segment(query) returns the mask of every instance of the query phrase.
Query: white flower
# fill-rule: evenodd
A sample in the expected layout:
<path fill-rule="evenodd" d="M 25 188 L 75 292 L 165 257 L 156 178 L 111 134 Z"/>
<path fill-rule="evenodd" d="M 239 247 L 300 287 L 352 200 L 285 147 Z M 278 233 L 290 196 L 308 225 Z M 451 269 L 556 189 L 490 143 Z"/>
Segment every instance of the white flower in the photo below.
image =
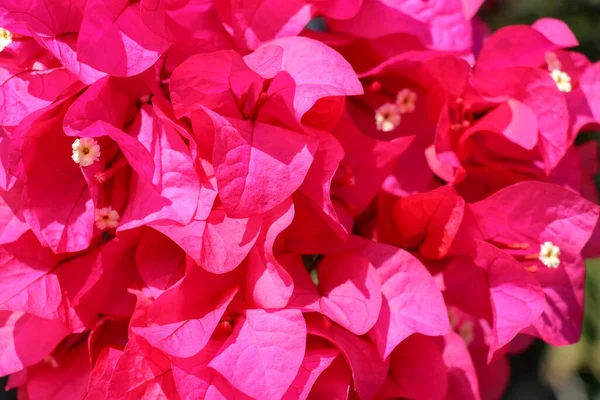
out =
<path fill-rule="evenodd" d="M 414 112 L 416 108 L 417 94 L 413 91 L 406 88 L 397 93 L 396 104 L 401 114 L 410 113 Z"/>
<path fill-rule="evenodd" d="M 549 241 L 543 243 L 540 247 L 539 259 L 546 267 L 551 268 L 557 268 L 560 264 L 560 248 Z"/>
<path fill-rule="evenodd" d="M 13 37 L 11 32 L 4 28 L 0 27 L 0 52 L 1 52 L 13 42 Z"/>
<path fill-rule="evenodd" d="M 393 130 L 398 127 L 401 121 L 401 114 L 399 109 L 396 104 L 389 103 L 385 103 L 376 110 L 375 117 L 376 126 L 378 130 L 385 132 L 389 132 Z"/>
<path fill-rule="evenodd" d="M 108 228 L 115 228 L 118 226 L 120 217 L 117 211 L 112 209 L 113 208 L 109 206 L 101 209 L 97 209 L 95 216 L 95 223 L 97 227 L 101 230 Z"/>
<path fill-rule="evenodd" d="M 92 138 L 87 137 L 83 138 L 77 139 L 73 142 L 72 147 L 73 152 L 72 155 L 72 159 L 81 166 L 84 167 L 92 165 L 95 162 L 99 160 L 100 154 L 100 147 L 96 140 Z"/>
<path fill-rule="evenodd" d="M 555 82 L 558 88 L 561 92 L 568 93 L 572 91 L 572 87 L 571 78 L 568 74 L 558 69 L 554 69 L 551 73 L 551 76 Z"/>

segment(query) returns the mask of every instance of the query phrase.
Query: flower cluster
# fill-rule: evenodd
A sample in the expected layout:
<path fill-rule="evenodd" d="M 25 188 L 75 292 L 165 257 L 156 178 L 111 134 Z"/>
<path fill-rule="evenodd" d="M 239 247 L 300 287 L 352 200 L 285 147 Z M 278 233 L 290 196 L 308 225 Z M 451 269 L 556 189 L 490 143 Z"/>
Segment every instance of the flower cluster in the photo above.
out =
<path fill-rule="evenodd" d="M 600 66 L 571 50 L 578 42 L 563 22 L 546 18 L 530 26 L 510 26 L 492 34 L 475 15 L 483 0 L 267 0 L 244 2 L 229 0 L 1 0 L 0 9 L 0 373 L 23 399 L 262 399 L 499 399 L 509 378 L 506 355 L 526 348 L 535 337 L 557 346 L 578 341 L 583 313 L 584 258 L 600 254 L 599 210 L 593 177 L 597 170 L 597 143 L 576 141 L 580 132 L 600 126 Z"/>

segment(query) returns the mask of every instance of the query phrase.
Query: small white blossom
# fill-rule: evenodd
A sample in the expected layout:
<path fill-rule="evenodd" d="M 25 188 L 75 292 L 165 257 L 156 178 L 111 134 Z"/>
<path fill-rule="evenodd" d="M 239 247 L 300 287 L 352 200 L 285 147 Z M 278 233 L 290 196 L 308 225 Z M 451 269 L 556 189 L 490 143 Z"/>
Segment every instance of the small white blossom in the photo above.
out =
<path fill-rule="evenodd" d="M 376 110 L 375 117 L 376 126 L 378 130 L 385 132 L 389 132 L 393 130 L 398 127 L 401 121 L 401 114 L 399 109 L 396 104 L 389 103 L 385 103 Z"/>
<path fill-rule="evenodd" d="M 97 209 L 95 216 L 95 223 L 97 227 L 101 230 L 108 228 L 115 228 L 118 226 L 120 217 L 117 211 L 112 209 L 113 208 L 109 206 L 101 209 Z"/>
<path fill-rule="evenodd" d="M 397 93 L 396 104 L 401 114 L 410 113 L 414 112 L 416 108 L 417 94 L 413 91 L 406 88 Z"/>
<path fill-rule="evenodd" d="M 0 52 L 1 52 L 13 42 L 13 37 L 11 32 L 4 28 L 0 27 Z"/>
<path fill-rule="evenodd" d="M 551 76 L 555 82 L 558 88 L 561 92 L 568 93 L 572 91 L 572 87 L 571 78 L 568 74 L 558 69 L 554 69 L 551 73 Z"/>
<path fill-rule="evenodd" d="M 540 247 L 539 259 L 546 267 L 551 268 L 557 268 L 560 264 L 560 248 L 549 241 L 543 243 Z"/>
<path fill-rule="evenodd" d="M 84 167 L 92 165 L 95 162 L 99 160 L 100 154 L 100 147 L 96 140 L 88 137 L 77 139 L 73 142 L 72 147 L 72 159 L 81 166 Z"/>

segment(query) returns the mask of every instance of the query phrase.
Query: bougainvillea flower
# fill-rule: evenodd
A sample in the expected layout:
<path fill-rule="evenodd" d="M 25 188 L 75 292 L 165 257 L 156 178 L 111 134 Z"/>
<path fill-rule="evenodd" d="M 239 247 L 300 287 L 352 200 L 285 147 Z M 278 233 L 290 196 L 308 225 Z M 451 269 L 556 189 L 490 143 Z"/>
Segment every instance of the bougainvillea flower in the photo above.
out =
<path fill-rule="evenodd" d="M 139 0 L 6 0 L 0 3 L 0 375 L 10 375 L 6 386 L 23 399 L 286 399 L 500 399 L 509 379 L 508 355 L 525 349 L 536 337 L 556 346 L 576 342 L 581 330 L 586 256 L 596 254 L 600 228 L 594 175 L 598 172 L 597 143 L 581 132 L 600 127 L 600 69 L 583 55 L 569 50 L 579 44 L 567 25 L 555 19 L 542 19 L 529 26 L 506 27 L 493 34 L 476 14 L 483 0 L 288 0 Z"/>
<path fill-rule="evenodd" d="M 584 267 L 579 254 L 590 237 L 595 227 L 599 211 L 598 207 L 572 192 L 554 185 L 534 182 L 524 182 L 505 189 L 485 200 L 468 206 L 468 217 L 459 233 L 459 238 L 463 233 L 477 239 L 490 242 L 512 255 L 522 263 L 522 267 L 539 283 L 545 295 L 543 314 L 528 331 L 554 344 L 565 344 L 577 341 L 580 333 L 582 316 Z M 560 253 L 544 254 L 544 242 L 551 242 Z M 549 268 L 544 265 L 552 261 L 547 257 L 558 257 L 560 262 L 557 268 Z M 522 189 L 527 190 L 527 197 L 523 198 L 515 194 Z"/>
<path fill-rule="evenodd" d="M 478 241 L 470 244 L 464 255 L 454 257 L 448 261 L 443 274 L 445 290 L 444 294 L 447 301 L 457 305 L 465 311 L 489 321 L 493 329 L 490 339 L 488 360 L 491 360 L 494 354 L 513 339 L 518 333 L 532 325 L 542 314 L 545 304 L 544 294 L 537 280 L 519 263 L 512 257 L 488 243 Z M 465 295 L 464 290 L 474 284 L 479 288 Z"/>
<path fill-rule="evenodd" d="M 600 83 L 595 66 L 583 55 L 566 49 L 578 46 L 578 42 L 566 24 L 559 20 L 547 18 L 536 21 L 532 26 L 519 26 L 507 27 L 494 34 L 486 43 L 482 50 L 477 63 L 477 69 L 495 69 L 522 66 L 534 67 L 544 71 L 550 75 L 559 89 L 563 93 L 569 110 L 571 127 L 569 133 L 569 141 L 573 140 L 579 131 L 587 125 L 600 123 L 598 116 L 594 110 L 599 98 L 596 89 Z M 514 40 L 517 35 L 521 40 Z"/>
<path fill-rule="evenodd" d="M 220 52 L 192 57 L 175 70 L 171 79 L 171 95 L 176 115 L 188 116 L 204 107 L 217 111 L 220 115 L 207 111 L 214 129 L 212 160 L 222 203 L 229 215 L 235 217 L 247 217 L 268 211 L 288 197 L 300 186 L 312 162 L 318 141 L 314 136 L 273 125 L 277 120 L 295 128 L 303 120 L 316 120 L 307 116 L 310 111 L 318 115 L 318 99 L 333 96 L 343 102 L 343 95 L 360 93 L 361 89 L 348 64 L 331 49 L 313 40 L 300 38 L 280 39 L 256 51 L 243 59 L 235 52 Z M 303 66 L 307 62 L 317 68 L 322 65 L 326 74 L 337 77 L 335 82 L 321 81 L 313 74 L 309 74 Z M 289 86 L 289 79 L 293 79 L 293 85 Z"/>

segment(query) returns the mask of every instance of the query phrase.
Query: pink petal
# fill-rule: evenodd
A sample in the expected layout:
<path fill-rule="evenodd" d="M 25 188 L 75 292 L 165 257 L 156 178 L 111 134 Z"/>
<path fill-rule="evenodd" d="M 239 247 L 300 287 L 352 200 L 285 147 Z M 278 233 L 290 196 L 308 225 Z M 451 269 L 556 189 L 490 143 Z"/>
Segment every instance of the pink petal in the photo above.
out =
<path fill-rule="evenodd" d="M 441 259 L 446 255 L 452 244 L 463 218 L 464 208 L 464 201 L 451 186 L 446 186 L 421 194 L 417 194 L 399 199 L 393 210 L 393 218 L 400 235 L 399 242 L 403 247 L 412 248 L 418 247 L 420 254 L 430 259 Z"/>
<path fill-rule="evenodd" d="M 352 17 L 357 14 L 360 9 L 362 5 L 362 0 L 343 1 L 337 0 L 328 0 L 324 1 L 316 0 L 312 0 L 311 3 L 313 3 L 322 13 L 328 17 L 336 19 L 347 19 Z"/>
<path fill-rule="evenodd" d="M 290 387 L 282 398 L 284 400 L 304 400 L 308 397 L 313 385 L 322 373 L 325 370 L 330 366 L 339 353 L 336 349 L 314 349 L 306 351 L 303 361 L 297 376 L 290 385 Z"/>
<path fill-rule="evenodd" d="M 397 33 L 407 33 L 417 37 L 423 43 L 430 48 L 442 51 L 461 51 L 470 50 L 471 42 L 471 28 L 470 19 L 463 14 L 463 0 L 438 0 L 423 2 L 394 2 L 382 0 L 364 0 L 363 5 L 359 13 L 351 19 L 339 21 L 331 21 L 332 29 L 360 37 L 375 38 Z"/>
<path fill-rule="evenodd" d="M 249 400 L 250 398 L 231 386 L 227 380 L 213 370 L 202 364 L 190 365 L 187 362 L 185 366 L 180 362 L 172 365 L 173 370 L 173 375 L 179 397 L 183 400 L 225 400 L 229 399 L 242 400 Z"/>
<path fill-rule="evenodd" d="M 248 273 L 246 285 L 247 293 L 251 295 L 255 305 L 262 308 L 282 308 L 286 306 L 293 292 L 293 281 L 288 273 L 281 265 L 276 258 L 276 251 L 274 247 L 277 238 L 284 229 L 288 227 L 294 216 L 294 209 L 291 199 L 288 199 L 264 216 L 261 231 L 255 245 L 249 254 L 248 265 Z"/>
<path fill-rule="evenodd" d="M 547 171 L 551 170 L 555 167 L 566 152 L 569 145 L 568 140 L 568 112 L 563 94 L 557 88 L 555 83 L 546 71 L 537 68 L 521 67 L 511 67 L 503 70 L 503 79 L 497 80 L 497 70 L 477 70 L 475 77 L 475 85 L 481 95 L 485 98 L 493 101 L 500 100 L 506 100 L 510 98 L 518 100 L 527 106 L 536 116 L 539 133 L 539 142 L 538 146 Z"/>
<path fill-rule="evenodd" d="M 63 67 L 44 70 L 25 70 L 4 78 L 0 82 L 0 125 L 11 126 L 17 125 L 29 114 L 39 110 L 49 105 L 55 100 L 71 85 L 76 82 L 76 78 Z"/>
<path fill-rule="evenodd" d="M 389 369 L 389 362 L 382 361 L 377 352 L 375 347 L 369 342 L 350 333 L 344 329 L 334 324 L 325 324 L 323 317 L 314 315 L 307 315 L 307 321 L 308 333 L 325 338 L 340 349 L 351 370 L 353 380 L 355 389 L 361 399 L 369 400 L 373 398 L 384 383 Z"/>
<path fill-rule="evenodd" d="M 82 132 L 97 121 L 104 121 L 117 128 L 123 129 L 133 111 L 133 104 L 132 100 L 127 93 L 120 89 L 117 80 L 106 77 L 92 84 L 85 92 L 75 100 L 66 112 L 63 124 L 65 133 L 70 136 L 83 136 Z M 100 129 L 96 131 L 86 131 L 86 136 L 93 132 L 100 136 L 103 132 Z"/>
<path fill-rule="evenodd" d="M 237 289 L 226 291 L 222 293 L 219 299 L 202 296 L 194 295 L 198 283 L 203 281 L 198 279 L 191 287 L 187 280 L 181 287 L 177 287 L 165 293 L 149 307 L 147 319 L 144 324 L 137 324 L 131 328 L 134 333 L 144 338 L 153 346 L 172 356 L 184 358 L 192 356 L 202 350 L 207 343 L 229 304 L 237 292 Z M 171 310 L 182 310 L 177 312 L 168 312 Z"/>
<path fill-rule="evenodd" d="M 154 64 L 167 49 L 170 43 L 148 29 L 141 18 L 138 4 L 131 4 L 126 0 L 112 0 L 108 2 L 101 0 L 91 0 L 87 2 L 77 44 L 78 59 L 96 69 L 107 73 L 111 75 L 125 77 L 139 74 Z"/>
<path fill-rule="evenodd" d="M 368 332 L 376 322 L 382 306 L 381 285 L 378 275 L 372 264 L 356 252 L 350 252 L 337 255 L 329 255 L 323 258 L 318 267 L 319 287 L 322 294 L 320 301 L 320 311 L 327 316 L 356 335 L 362 335 Z"/>
<path fill-rule="evenodd" d="M 535 275 L 541 286 L 545 296 L 545 308 L 541 316 L 533 325 L 533 332 L 546 342 L 557 346 L 575 343 L 580 339 L 583 317 L 585 277 L 585 266 L 580 256 L 574 256 L 570 254 L 561 254 L 561 267 L 555 270 L 545 269 L 540 269 Z"/>
<path fill-rule="evenodd" d="M 427 269 L 416 258 L 406 251 L 385 244 L 374 244 L 367 247 L 363 254 L 375 267 L 382 284 L 383 303 L 379 318 L 369 334 L 383 359 L 387 358 L 394 348 L 413 333 L 419 333 L 431 336 L 445 335 L 450 329 L 445 303 L 440 291 Z"/>
<path fill-rule="evenodd" d="M 477 122 L 473 129 L 480 131 L 489 131 L 501 133 L 509 140 L 527 150 L 533 149 L 538 144 L 538 128 L 536 116 L 531 109 L 519 101 L 510 98 L 507 102 L 502 104 L 494 109 Z"/>
<path fill-rule="evenodd" d="M 264 311 L 265 310 L 248 310 L 236 321 L 234 330 L 215 357 L 208 365 L 214 369 L 226 378 L 237 389 L 255 398 L 281 398 L 293 381 L 302 363 L 305 347 L 306 327 L 300 311 L 294 310 Z"/>
<path fill-rule="evenodd" d="M 213 210 L 207 220 L 207 224 L 202 239 L 202 250 L 200 254 L 199 264 L 208 271 L 214 273 L 226 273 L 238 267 L 246 257 L 254 245 L 258 238 L 262 223 L 262 218 L 258 217 L 244 218 L 230 218 L 221 210 Z"/>
<path fill-rule="evenodd" d="M 494 69 L 518 66 L 525 66 L 538 67 L 543 66 L 546 62 L 546 56 L 547 52 L 558 50 L 561 47 L 553 43 L 541 33 L 532 27 L 521 25 L 515 25 L 502 28 L 496 32 L 489 38 L 486 41 L 477 60 L 477 69 Z"/>
<path fill-rule="evenodd" d="M 16 241 L 19 237 L 30 229 L 24 218 L 21 207 L 21 200 L 22 188 L 20 184 L 7 191 L 0 190 L 0 244 L 10 243 Z"/>
<path fill-rule="evenodd" d="M 448 388 L 449 379 L 441 350 L 435 338 L 419 335 L 413 335 L 400 344 L 390 355 L 390 375 L 393 381 L 401 391 L 403 397 L 419 399 L 444 399 Z M 432 379 L 436 381 L 435 385 L 431 385 Z"/>
<path fill-rule="evenodd" d="M 0 327 L 0 374 L 5 376 L 42 361 L 66 335 L 70 333 L 68 328 L 62 324 L 55 321 L 40 318 L 34 315 L 17 312 L 2 311 L 0 314 L 2 323 Z M 40 332 L 45 333 L 40 336 Z"/>
<path fill-rule="evenodd" d="M 347 400 L 350 393 L 351 393 L 352 381 L 351 373 L 347 364 L 342 355 L 336 357 L 328 368 L 324 370 L 315 382 L 307 398 L 310 400 L 328 399 L 335 400 Z"/>
<path fill-rule="evenodd" d="M 564 48 L 573 47 L 577 47 L 579 44 L 575 36 L 566 23 L 560 20 L 552 18 L 541 18 L 532 24 L 532 28 L 540 32 L 553 43 Z"/>
<path fill-rule="evenodd" d="M 545 305 L 544 295 L 537 281 L 517 262 L 510 256 L 493 246 L 483 242 L 478 242 L 476 246 L 475 263 L 487 270 L 493 309 L 494 321 L 494 335 L 491 340 L 488 360 L 492 359 L 493 353 L 509 342 L 522 330 L 534 322 L 543 312 Z"/>
<path fill-rule="evenodd" d="M 45 362 L 41 368 L 28 371 L 26 390 L 29 399 L 57 399 L 76 398 L 80 399 L 84 397 L 86 393 L 86 389 L 91 370 L 91 365 L 87 349 L 84 343 L 82 343 L 69 350 L 68 357 L 63 356 L 58 358 L 58 365 L 56 368 Z"/>
<path fill-rule="evenodd" d="M 264 67 L 265 60 L 259 56 L 261 52 L 268 51 L 272 46 L 281 48 L 283 52 L 280 57 L 269 60 L 275 69 L 280 71 L 274 78 L 269 87 L 268 93 L 271 98 L 263 107 L 268 109 L 267 113 L 281 116 L 285 112 L 295 115 L 296 122 L 300 122 L 305 114 L 316 104 L 319 99 L 333 96 L 343 103 L 343 96 L 363 94 L 363 88 L 350 64 L 338 53 L 329 47 L 315 40 L 303 37 L 290 37 L 276 40 L 269 43 L 244 59 L 250 68 L 257 70 Z M 335 107 L 330 103 L 327 107 Z"/>
<path fill-rule="evenodd" d="M 225 50 L 208 54 L 200 54 L 192 56 L 182 63 L 174 70 L 169 83 L 174 112 L 178 117 L 189 115 L 194 111 L 199 110 L 204 106 L 217 113 L 224 116 L 241 117 L 237 102 L 254 86 L 262 85 L 262 80 L 260 76 L 249 68 L 239 54 L 231 50 Z"/>
<path fill-rule="evenodd" d="M 597 206 L 584 199 L 576 193 L 552 184 L 530 181 L 512 185 L 477 203 L 471 204 L 469 208 L 477 219 L 477 227 L 475 227 L 475 236 L 485 240 L 505 237 L 509 240 L 518 241 L 524 241 L 537 245 L 547 241 L 551 241 L 559 246 L 563 252 L 579 253 L 589 238 L 593 230 L 600 211 Z"/>
<path fill-rule="evenodd" d="M 185 254 L 177 245 L 161 234 L 152 229 L 146 229 L 140 241 L 136 250 L 136 267 L 140 276 L 154 298 L 158 298 L 158 296 L 175 284 L 183 277 L 185 266 Z"/>
<path fill-rule="evenodd" d="M 184 225 L 190 222 L 194 216 L 198 204 L 200 185 L 194 164 L 189 151 L 183 140 L 175 130 L 168 126 L 163 125 L 150 106 L 143 106 L 138 118 L 132 127 L 132 132 L 137 133 L 137 137 L 154 159 L 154 169 L 152 180 L 147 182 L 142 175 L 134 180 L 131 197 L 128 202 L 128 206 L 121 218 L 119 230 L 131 229 L 144 224 L 166 221 L 170 221 Z"/>
<path fill-rule="evenodd" d="M 170 360 L 159 351 L 152 348 L 144 343 L 130 340 L 114 366 L 107 388 L 104 393 L 106 399 L 137 398 L 143 398 L 145 394 L 150 398 L 170 398 L 176 391 L 171 372 Z"/>
<path fill-rule="evenodd" d="M 253 124 L 249 121 L 223 120 L 221 126 L 215 129 L 215 141 L 213 159 L 220 199 L 228 215 L 234 217 L 248 217 L 269 211 L 289 197 L 302 183 L 312 162 L 318 143 L 315 138 L 270 125 L 258 123 Z"/>
<path fill-rule="evenodd" d="M 237 47 L 244 49 L 255 49 L 263 43 L 280 37 L 295 36 L 299 34 L 312 17 L 311 6 L 300 0 L 293 0 L 283 3 L 273 0 L 255 0 L 250 3 L 244 4 L 229 0 L 216 2 L 216 7 L 220 18 L 225 28 L 233 37 Z"/>
<path fill-rule="evenodd" d="M 443 357 L 448 369 L 448 388 L 447 399 L 452 400 L 480 400 L 478 377 L 467 347 L 461 337 L 456 332 L 451 332 L 444 337 L 444 344 Z"/>
<path fill-rule="evenodd" d="M 87 392 L 85 400 L 104 400 L 106 397 L 106 392 L 110 378 L 114 370 L 116 364 L 123 353 L 123 351 L 110 347 L 105 347 L 98 357 L 94 366 L 91 372 L 87 388 Z"/>
<path fill-rule="evenodd" d="M 33 234 L 27 233 L 17 241 L 0 249 L 0 282 L 1 286 L 0 295 L 0 307 L 5 310 L 22 311 L 43 318 L 58 320 L 63 316 L 62 301 L 63 301 L 62 292 L 58 278 L 53 272 L 58 260 L 48 249 L 41 246 Z"/>

